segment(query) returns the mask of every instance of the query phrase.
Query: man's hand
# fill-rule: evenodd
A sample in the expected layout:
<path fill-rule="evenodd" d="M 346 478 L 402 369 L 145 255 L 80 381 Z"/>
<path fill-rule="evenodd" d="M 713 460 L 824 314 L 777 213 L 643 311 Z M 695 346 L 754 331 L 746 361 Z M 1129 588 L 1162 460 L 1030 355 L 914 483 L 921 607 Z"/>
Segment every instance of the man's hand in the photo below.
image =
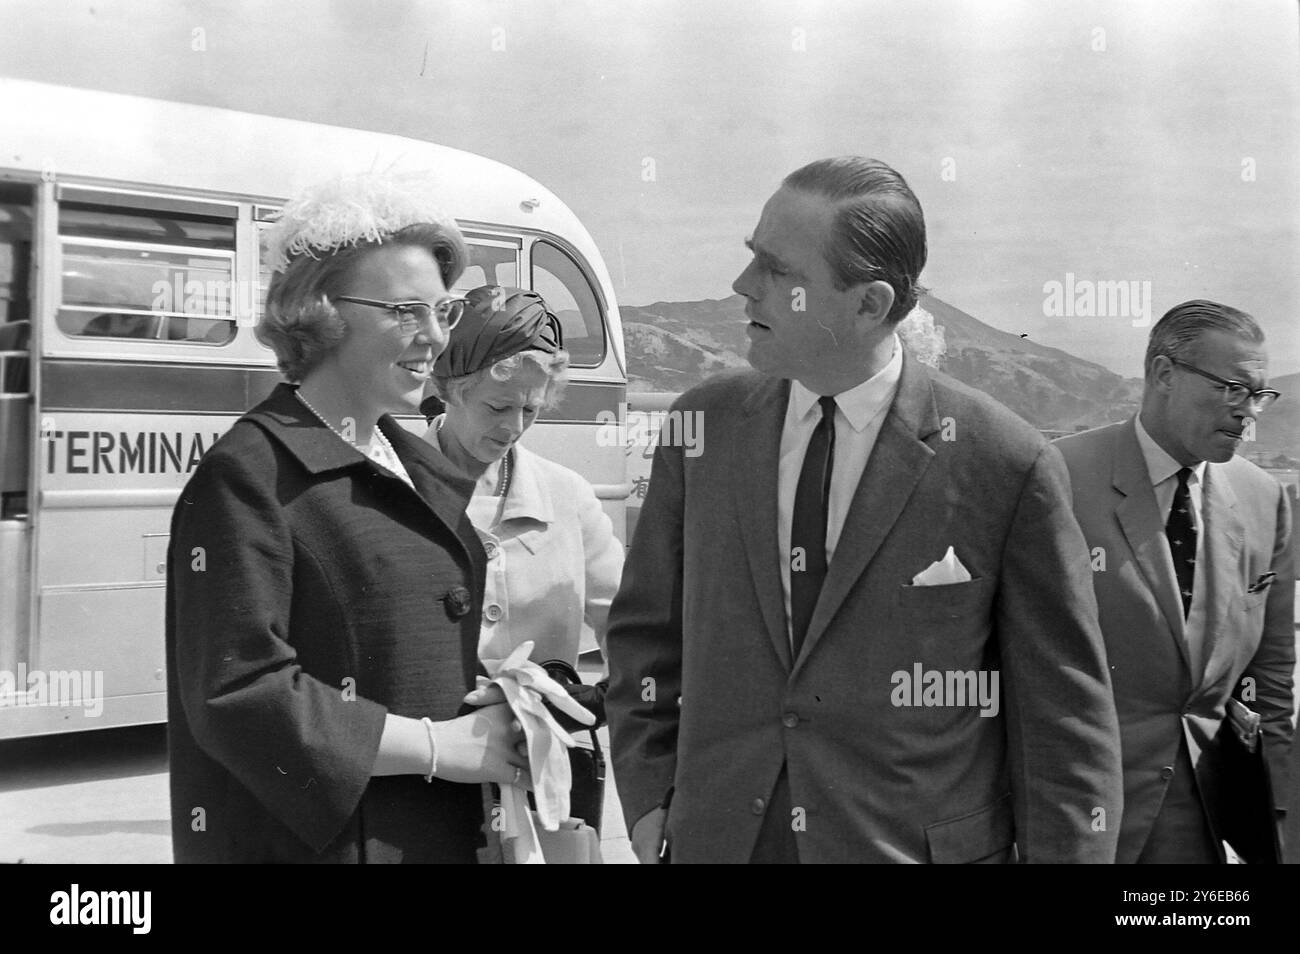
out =
<path fill-rule="evenodd" d="M 667 815 L 667 810 L 657 806 L 636 822 L 631 833 L 631 847 L 640 864 L 661 864 L 660 850 L 662 846 Z"/>

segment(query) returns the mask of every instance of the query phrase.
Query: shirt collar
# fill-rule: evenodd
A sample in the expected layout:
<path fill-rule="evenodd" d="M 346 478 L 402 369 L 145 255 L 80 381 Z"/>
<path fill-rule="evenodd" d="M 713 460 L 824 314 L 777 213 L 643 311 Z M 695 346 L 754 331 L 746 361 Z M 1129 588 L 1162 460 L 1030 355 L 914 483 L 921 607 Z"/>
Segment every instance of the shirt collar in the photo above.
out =
<path fill-rule="evenodd" d="M 514 457 L 509 486 L 502 514 L 502 520 L 521 519 L 530 519 L 549 524 L 554 519 L 550 498 L 543 485 L 536 455 L 516 443 L 513 448 Z"/>
<path fill-rule="evenodd" d="M 855 431 L 862 432 L 874 418 L 889 406 L 897 389 L 901 374 L 903 359 L 901 343 L 895 333 L 893 352 L 887 364 L 875 375 L 858 385 L 834 396 L 837 407 Z M 797 421 L 803 421 L 818 402 L 819 396 L 797 381 L 791 381 L 790 400 Z"/>
<path fill-rule="evenodd" d="M 1182 469 L 1182 465 L 1168 454 L 1149 434 L 1143 425 L 1139 412 L 1135 421 L 1135 433 L 1144 458 L 1152 486 L 1157 486 L 1175 475 Z M 1191 468 L 1197 483 L 1204 484 L 1206 461 L 1201 461 Z"/>

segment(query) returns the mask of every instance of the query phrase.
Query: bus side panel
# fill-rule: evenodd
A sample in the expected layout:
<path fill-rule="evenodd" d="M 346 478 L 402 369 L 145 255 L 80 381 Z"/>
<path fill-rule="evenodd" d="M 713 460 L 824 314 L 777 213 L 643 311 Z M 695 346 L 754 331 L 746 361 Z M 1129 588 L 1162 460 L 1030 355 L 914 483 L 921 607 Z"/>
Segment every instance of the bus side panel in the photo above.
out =
<path fill-rule="evenodd" d="M 81 685 L 100 687 L 103 705 L 38 705 L 28 700 L 25 720 L 43 727 L 23 732 L 72 731 L 165 720 L 164 615 L 167 543 L 171 516 L 177 496 L 204 453 L 237 420 L 237 415 L 118 413 L 66 410 L 45 413 L 36 447 L 42 479 L 38 516 L 40 529 L 33 571 L 38 584 L 38 622 L 27 667 L 42 678 L 73 672 L 87 674 Z M 0 724 L 0 737 L 12 732 Z"/>

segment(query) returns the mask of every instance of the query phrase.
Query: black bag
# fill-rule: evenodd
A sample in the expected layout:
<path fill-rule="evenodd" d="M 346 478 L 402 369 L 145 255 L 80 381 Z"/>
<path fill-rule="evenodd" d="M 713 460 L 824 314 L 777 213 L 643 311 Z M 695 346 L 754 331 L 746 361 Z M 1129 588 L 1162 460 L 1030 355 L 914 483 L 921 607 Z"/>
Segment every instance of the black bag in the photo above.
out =
<path fill-rule="evenodd" d="M 1253 746 L 1242 741 L 1246 731 L 1239 722 L 1234 726 L 1233 703 L 1239 701 L 1234 696 L 1228 700 L 1228 713 L 1211 745 L 1215 770 L 1209 773 L 1207 799 L 1214 808 L 1213 816 L 1216 821 L 1220 837 L 1228 843 L 1243 861 L 1249 864 L 1279 864 L 1283 858 L 1278 822 L 1274 810 L 1274 789 L 1268 763 L 1264 756 L 1264 744 L 1256 716 Z M 1248 715 L 1256 715 L 1247 708 Z"/>
<path fill-rule="evenodd" d="M 577 746 L 569 748 L 569 754 L 572 779 L 570 794 L 570 817 L 581 819 L 599 835 L 601 829 L 606 773 L 606 761 L 595 730 L 604 721 L 598 717 L 597 723 L 589 728 L 584 726 L 580 729 L 589 733 L 592 749 Z M 593 689 L 583 684 L 575 668 L 570 664 L 561 660 L 550 660 L 541 665 L 550 677 L 566 688 Z M 565 728 L 572 731 L 573 720 L 553 711 Z"/>

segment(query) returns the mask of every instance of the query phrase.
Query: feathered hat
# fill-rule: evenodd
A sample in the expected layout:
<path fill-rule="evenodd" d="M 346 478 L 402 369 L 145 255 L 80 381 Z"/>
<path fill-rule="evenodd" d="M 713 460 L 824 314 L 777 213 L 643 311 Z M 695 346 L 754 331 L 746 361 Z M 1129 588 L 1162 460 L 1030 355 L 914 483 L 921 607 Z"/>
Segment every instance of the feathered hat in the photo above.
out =
<path fill-rule="evenodd" d="M 283 271 L 291 259 L 304 254 L 316 258 L 330 254 L 345 246 L 365 241 L 379 242 L 408 226 L 425 223 L 437 224 L 459 235 L 455 220 L 434 203 L 435 187 L 429 173 L 372 173 L 337 177 L 309 187 L 288 203 L 266 236 L 269 264 L 273 271 Z"/>

